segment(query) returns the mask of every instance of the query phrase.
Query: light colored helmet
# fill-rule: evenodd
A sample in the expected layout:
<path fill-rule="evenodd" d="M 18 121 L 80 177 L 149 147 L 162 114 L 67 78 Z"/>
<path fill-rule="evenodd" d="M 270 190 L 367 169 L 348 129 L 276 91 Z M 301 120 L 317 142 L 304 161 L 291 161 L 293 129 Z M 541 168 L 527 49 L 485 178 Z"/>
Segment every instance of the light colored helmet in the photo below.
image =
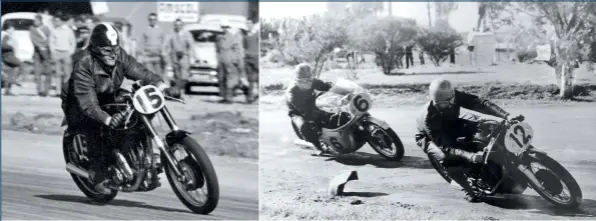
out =
<path fill-rule="evenodd" d="M 439 78 L 432 81 L 429 87 L 429 93 L 430 99 L 434 101 L 434 102 L 441 101 L 446 101 L 452 98 L 453 98 L 455 92 L 450 82 L 447 80 Z"/>
<path fill-rule="evenodd" d="M 293 73 L 295 80 L 302 80 L 311 79 L 313 78 L 312 67 L 310 64 L 306 63 L 300 63 L 302 64 L 297 65 L 294 70 Z"/>

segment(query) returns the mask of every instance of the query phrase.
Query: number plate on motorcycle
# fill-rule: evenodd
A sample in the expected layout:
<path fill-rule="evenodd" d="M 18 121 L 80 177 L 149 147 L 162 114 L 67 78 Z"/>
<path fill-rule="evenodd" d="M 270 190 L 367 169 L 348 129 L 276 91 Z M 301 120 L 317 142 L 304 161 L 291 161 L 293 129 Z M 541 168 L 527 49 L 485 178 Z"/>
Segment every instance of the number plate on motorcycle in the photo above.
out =
<path fill-rule="evenodd" d="M 533 137 L 533 131 L 530 125 L 524 122 L 513 124 L 507 131 L 504 138 L 504 143 L 507 150 L 513 153 L 519 153 L 526 150 L 531 144 Z"/>
<path fill-rule="evenodd" d="M 360 115 L 365 113 L 369 110 L 370 110 L 372 105 L 372 101 L 371 96 L 365 93 L 359 93 L 354 96 L 351 101 L 349 108 L 350 112 L 356 115 Z"/>
<path fill-rule="evenodd" d="M 163 108 L 165 104 L 165 100 L 164 96 L 161 92 L 157 87 L 151 85 L 147 85 L 142 87 L 136 91 L 133 97 L 133 103 L 135 110 L 143 114 L 152 114 L 158 111 Z"/>

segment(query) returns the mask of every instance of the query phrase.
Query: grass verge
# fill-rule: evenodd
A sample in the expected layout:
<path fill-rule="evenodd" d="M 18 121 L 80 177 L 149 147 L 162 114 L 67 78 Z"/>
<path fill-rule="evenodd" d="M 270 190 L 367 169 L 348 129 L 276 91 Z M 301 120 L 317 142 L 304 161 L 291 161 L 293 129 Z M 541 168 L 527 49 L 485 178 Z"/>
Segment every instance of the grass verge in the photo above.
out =
<path fill-rule="evenodd" d="M 217 112 L 200 115 L 191 115 L 189 119 L 183 120 L 176 120 L 180 127 L 192 133 L 191 136 L 199 142 L 207 152 L 217 155 L 235 157 L 254 159 L 258 159 L 258 120 L 244 116 L 239 112 Z M 63 129 L 61 127 L 62 115 L 46 113 L 28 114 L 18 113 L 3 113 L 2 130 L 24 131 L 34 133 L 54 135 L 63 135 Z M 164 121 L 155 119 L 153 123 L 160 135 L 165 136 L 169 129 Z"/>

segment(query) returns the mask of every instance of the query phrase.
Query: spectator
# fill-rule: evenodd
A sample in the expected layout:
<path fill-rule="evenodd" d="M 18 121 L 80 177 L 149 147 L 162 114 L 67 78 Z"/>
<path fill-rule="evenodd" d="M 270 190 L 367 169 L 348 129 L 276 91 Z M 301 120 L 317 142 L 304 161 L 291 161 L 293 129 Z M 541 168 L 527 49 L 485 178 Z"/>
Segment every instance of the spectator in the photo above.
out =
<path fill-rule="evenodd" d="M 216 42 L 217 50 L 218 54 L 219 68 L 218 74 L 219 78 L 220 93 L 223 99 L 219 103 L 231 103 L 236 88 L 244 88 L 248 87 L 248 83 L 244 66 L 244 52 L 243 41 L 239 35 L 231 31 L 231 25 L 227 23 L 222 24 L 223 34 L 218 36 Z M 247 95 L 247 102 L 251 102 L 249 97 Z"/>
<path fill-rule="evenodd" d="M 245 67 L 248 80 L 249 84 L 248 91 L 244 93 L 248 96 L 248 102 L 251 103 L 258 97 L 259 58 L 259 27 L 256 23 L 255 25 L 252 20 L 248 20 L 248 30 L 245 37 L 245 48 L 246 56 L 245 60 L 246 67 Z"/>
<path fill-rule="evenodd" d="M 79 59 L 83 57 L 84 56 L 86 52 L 86 48 L 88 44 L 90 33 L 90 31 L 87 26 L 82 26 L 77 29 L 77 43 L 75 53 L 71 56 L 72 62 L 72 68 L 74 69 L 75 66 Z"/>
<path fill-rule="evenodd" d="M 173 68 L 174 72 L 174 82 L 175 86 L 181 91 L 185 89 L 185 86 L 189 76 L 190 62 L 190 58 L 192 47 L 193 39 L 190 32 L 182 31 L 183 23 L 180 19 L 176 19 L 174 23 L 174 32 L 167 36 L 167 40 L 165 41 L 164 48 L 165 57 L 168 59 L 168 64 Z"/>
<path fill-rule="evenodd" d="M 12 46 L 14 27 L 10 25 L 6 25 L 2 28 L 7 29 L 2 31 L 2 67 L 2 86 L 6 86 L 5 95 L 15 95 L 11 92 L 11 88 L 14 84 L 19 85 L 16 81 L 21 63 L 18 58 L 15 57 L 14 52 L 14 47 Z"/>
<path fill-rule="evenodd" d="M 50 44 L 51 53 L 53 61 L 55 68 L 55 76 L 57 79 L 56 91 L 58 96 L 59 96 L 61 90 L 62 84 L 66 82 L 69 78 L 72 70 L 72 56 L 75 52 L 77 43 L 74 31 L 67 26 L 65 22 L 69 20 L 67 16 L 54 17 L 55 27 L 53 33 L 50 38 Z"/>
<path fill-rule="evenodd" d="M 164 59 L 163 54 L 162 47 L 165 41 L 165 36 L 163 32 L 157 24 L 157 15 L 154 13 L 149 13 L 148 18 L 149 26 L 143 34 L 141 45 L 142 45 L 142 54 L 143 58 L 142 60 L 144 64 L 149 70 L 162 76 L 164 80 L 164 82 L 168 82 L 167 76 L 163 70 L 164 68 Z"/>
<path fill-rule="evenodd" d="M 425 65 L 424 54 L 424 52 L 421 47 L 418 47 L 418 52 L 420 63 L 421 65 Z"/>
<path fill-rule="evenodd" d="M 406 64 L 406 68 L 409 68 L 411 65 L 413 68 L 413 53 L 412 48 L 413 50 L 413 46 L 414 45 L 410 44 L 406 46 L 405 50 Z"/>
<path fill-rule="evenodd" d="M 43 96 L 47 96 L 48 91 L 51 87 L 52 63 L 51 65 L 52 60 L 49 45 L 49 40 L 52 33 L 49 27 L 43 24 L 43 18 L 41 14 L 37 14 L 35 18 L 34 25 L 30 29 L 30 37 L 33 44 L 35 53 L 34 57 L 35 63 L 35 78 L 37 87 L 37 91 L 38 95 Z"/>

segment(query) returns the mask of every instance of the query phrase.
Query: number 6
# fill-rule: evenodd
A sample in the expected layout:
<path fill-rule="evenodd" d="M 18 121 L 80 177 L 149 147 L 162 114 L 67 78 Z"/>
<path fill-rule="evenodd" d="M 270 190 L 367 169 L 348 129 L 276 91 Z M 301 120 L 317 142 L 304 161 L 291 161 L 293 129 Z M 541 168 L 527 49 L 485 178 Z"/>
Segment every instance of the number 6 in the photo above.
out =
<path fill-rule="evenodd" d="M 367 110 L 368 110 L 369 106 L 370 105 L 366 99 L 362 99 L 364 98 L 360 95 L 359 95 L 354 98 L 354 102 L 355 106 L 358 111 L 363 112 Z"/>

